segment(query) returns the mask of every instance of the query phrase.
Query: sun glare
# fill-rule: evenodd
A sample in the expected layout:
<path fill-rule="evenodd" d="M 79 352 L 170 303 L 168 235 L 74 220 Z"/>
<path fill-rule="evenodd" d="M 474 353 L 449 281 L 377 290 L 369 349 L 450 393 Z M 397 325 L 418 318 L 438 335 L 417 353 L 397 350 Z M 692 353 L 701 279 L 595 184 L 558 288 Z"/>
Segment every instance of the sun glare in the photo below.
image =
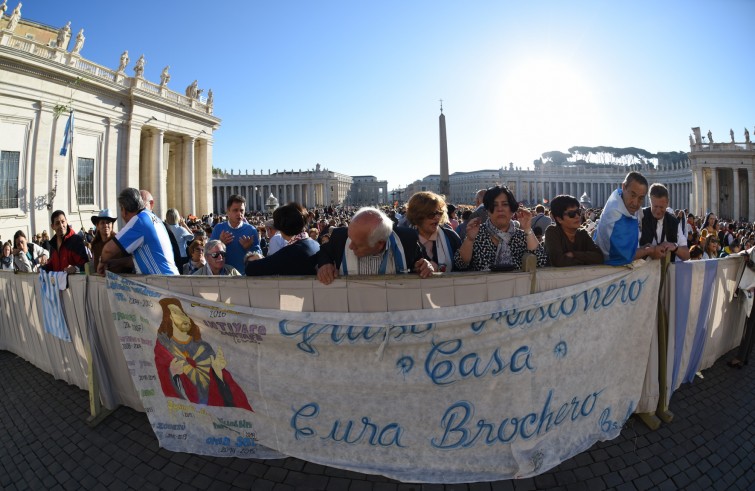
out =
<path fill-rule="evenodd" d="M 554 150 L 566 151 L 569 146 L 590 144 L 593 139 L 591 135 L 600 124 L 596 101 L 596 95 L 591 87 L 588 76 L 579 72 L 578 68 L 561 61 L 541 59 L 527 61 L 504 72 L 500 98 L 506 144 L 505 155 L 511 155 L 516 164 L 528 165 L 543 152 Z"/>

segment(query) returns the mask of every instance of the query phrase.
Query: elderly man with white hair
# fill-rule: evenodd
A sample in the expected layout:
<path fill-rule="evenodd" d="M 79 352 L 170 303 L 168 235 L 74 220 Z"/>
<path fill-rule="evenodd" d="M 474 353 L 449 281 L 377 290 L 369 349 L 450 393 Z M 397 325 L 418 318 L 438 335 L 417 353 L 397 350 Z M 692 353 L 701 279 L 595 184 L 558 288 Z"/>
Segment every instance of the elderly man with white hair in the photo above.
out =
<path fill-rule="evenodd" d="M 226 246 L 222 241 L 215 239 L 207 242 L 204 249 L 205 264 L 191 275 L 197 276 L 240 276 L 240 273 L 233 266 L 226 264 Z"/>
<path fill-rule="evenodd" d="M 420 244 L 417 230 L 406 227 L 397 227 L 393 230 L 393 223 L 388 216 L 376 208 L 364 206 L 352 218 L 348 227 L 333 228 L 329 242 L 322 245 L 317 255 L 317 275 L 320 282 L 327 285 L 340 275 L 376 275 L 414 272 L 425 278 L 431 275 L 434 271 L 432 264 L 423 256 L 423 248 Z"/>

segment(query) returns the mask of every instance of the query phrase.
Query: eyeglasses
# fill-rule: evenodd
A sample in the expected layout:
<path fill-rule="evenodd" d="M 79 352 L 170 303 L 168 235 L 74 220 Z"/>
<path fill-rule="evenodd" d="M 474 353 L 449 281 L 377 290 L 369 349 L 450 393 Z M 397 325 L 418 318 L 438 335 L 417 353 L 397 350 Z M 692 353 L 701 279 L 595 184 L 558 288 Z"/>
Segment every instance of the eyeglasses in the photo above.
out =
<path fill-rule="evenodd" d="M 434 218 L 443 216 L 444 211 L 437 210 L 439 211 L 432 212 L 426 215 L 426 218 Z"/>
<path fill-rule="evenodd" d="M 225 258 L 226 256 L 226 252 L 218 251 L 220 252 L 215 252 L 210 254 L 210 258 L 211 257 L 214 259 L 218 259 L 216 258 L 221 257 Z"/>
<path fill-rule="evenodd" d="M 580 210 L 569 210 L 571 211 L 566 211 L 564 212 L 564 216 L 568 216 L 570 218 L 574 218 L 580 214 Z"/>

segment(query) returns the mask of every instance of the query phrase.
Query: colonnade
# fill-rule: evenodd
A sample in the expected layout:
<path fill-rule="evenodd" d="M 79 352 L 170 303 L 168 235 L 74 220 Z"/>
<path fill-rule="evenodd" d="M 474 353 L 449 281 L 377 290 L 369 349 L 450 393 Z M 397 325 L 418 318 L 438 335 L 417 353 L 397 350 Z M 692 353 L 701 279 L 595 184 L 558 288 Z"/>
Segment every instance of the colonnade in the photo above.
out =
<path fill-rule="evenodd" d="M 742 219 L 751 222 L 755 220 L 755 192 L 752 192 L 755 176 L 752 166 L 696 166 L 693 170 L 694 193 L 695 199 L 694 210 L 701 215 L 710 212 L 728 219 L 738 220 Z"/>
<path fill-rule="evenodd" d="M 330 201 L 330 189 L 325 183 L 275 184 L 245 185 L 245 184 L 225 185 L 217 183 L 213 186 L 213 208 L 216 213 L 221 213 L 225 211 L 228 198 L 235 194 L 245 197 L 247 211 L 267 211 L 266 204 L 268 198 L 272 195 L 283 205 L 294 200 L 306 207 L 322 206 Z"/>
<path fill-rule="evenodd" d="M 150 190 L 155 201 L 154 214 L 164 218 L 167 208 L 175 208 L 184 216 L 191 214 L 200 215 L 210 212 L 209 187 L 211 183 L 211 146 L 208 141 L 180 134 L 170 133 L 158 128 L 143 128 L 140 134 L 139 169 L 138 188 Z"/>

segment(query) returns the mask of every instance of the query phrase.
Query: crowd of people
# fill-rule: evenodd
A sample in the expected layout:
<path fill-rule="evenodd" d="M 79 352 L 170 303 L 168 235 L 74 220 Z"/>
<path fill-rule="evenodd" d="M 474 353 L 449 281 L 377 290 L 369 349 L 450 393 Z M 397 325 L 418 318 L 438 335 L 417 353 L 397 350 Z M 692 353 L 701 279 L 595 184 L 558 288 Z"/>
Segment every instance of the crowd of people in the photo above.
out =
<path fill-rule="evenodd" d="M 316 275 L 327 282 L 340 274 L 378 274 L 414 272 L 424 277 L 434 273 L 519 269 L 526 252 L 535 256 L 537 267 L 601 264 L 621 265 L 643 258 L 660 258 L 669 251 L 675 261 L 720 258 L 752 248 L 755 242 L 754 224 L 720 220 L 712 213 L 697 218 L 686 210 L 670 208 L 668 190 L 661 184 L 650 185 L 640 173 L 630 171 L 621 187 L 614 191 L 603 208 L 585 208 L 574 196 L 560 195 L 531 210 L 520 204 L 507 186 L 496 186 L 477 192 L 474 206 L 455 206 L 436 193 L 425 191 L 414 194 L 405 205 L 357 208 L 335 206 L 307 209 L 292 201 L 271 213 L 247 211 L 245 198 L 236 194 L 227 199 L 226 214 L 182 217 L 178 209 L 168 209 L 163 220 L 152 213 L 154 199 L 148 191 L 128 188 L 117 197 L 124 226 L 116 233 L 113 227 L 119 216 L 108 208 L 91 217 L 92 227 L 75 233 L 61 209 L 51 215 L 52 239 L 45 230 L 28 240 L 23 230 L 16 231 L 12 240 L 3 243 L 2 269 L 29 272 L 41 270 L 79 272 L 89 263 L 92 272 L 114 271 L 118 273 L 224 275 Z M 332 265 L 327 274 L 319 272 L 326 265 Z M 650 206 L 642 208 L 648 194 Z"/>
<path fill-rule="evenodd" d="M 75 232 L 68 223 L 65 213 L 59 209 L 51 215 L 52 238 L 44 231 L 29 241 L 20 229 L 9 242 L 3 243 L 2 269 L 25 272 L 50 271 L 82 272 L 88 263 L 91 272 L 105 272 L 172 275 L 231 276 L 315 275 L 322 284 L 330 284 L 339 276 L 414 273 L 423 278 L 455 271 L 503 271 L 521 269 L 526 254 L 534 255 L 536 266 L 623 265 L 639 259 L 658 259 L 668 254 L 677 261 L 719 258 L 751 249 L 755 243 L 754 224 L 720 220 L 711 212 L 701 219 L 686 210 L 670 208 L 668 189 L 660 183 L 650 185 L 642 174 L 630 171 L 621 186 L 612 193 L 602 209 L 584 208 L 574 196 L 560 195 L 531 210 L 519 203 L 510 188 L 499 185 L 477 191 L 474 206 L 453 206 L 441 195 L 428 191 L 416 192 L 404 206 L 362 207 L 335 206 L 307 209 L 294 201 L 278 208 L 271 213 L 247 212 L 245 197 L 234 194 L 227 199 L 225 214 L 183 218 L 177 209 L 167 209 L 164 221 L 152 213 L 155 201 L 149 191 L 126 188 L 117 196 L 123 227 L 116 233 L 113 226 L 118 216 L 108 208 L 91 217 L 93 227 Z M 649 195 L 650 206 L 642 207 Z"/>

